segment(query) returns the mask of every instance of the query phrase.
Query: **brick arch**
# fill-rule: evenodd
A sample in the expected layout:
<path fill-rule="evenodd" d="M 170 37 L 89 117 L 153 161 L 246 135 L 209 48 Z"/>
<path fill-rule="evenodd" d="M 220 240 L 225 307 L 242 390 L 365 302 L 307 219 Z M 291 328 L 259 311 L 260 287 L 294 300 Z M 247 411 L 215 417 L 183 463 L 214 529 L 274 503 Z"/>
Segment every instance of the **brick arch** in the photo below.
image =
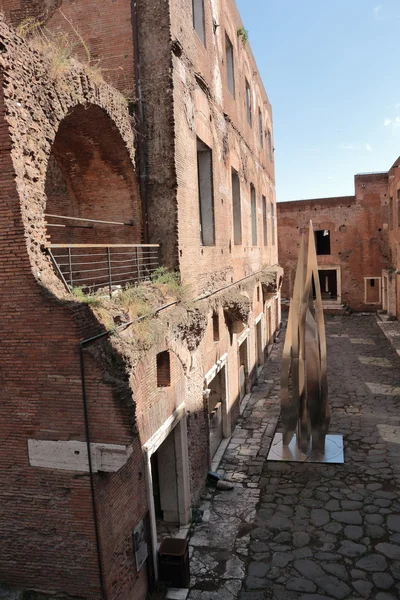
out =
<path fill-rule="evenodd" d="M 132 226 L 117 226 L 93 223 L 94 229 L 64 228 L 47 228 L 52 242 L 67 243 L 141 243 L 141 214 L 139 193 L 137 179 L 129 153 L 117 127 L 104 109 L 94 104 L 87 105 L 77 104 L 60 123 L 52 147 L 47 167 L 45 189 L 47 199 L 46 213 L 51 214 L 108 221 L 132 223 Z M 50 217 L 49 222 L 58 223 L 74 223 Z"/>
<path fill-rule="evenodd" d="M 5 119 L 9 138 L 2 144 L 9 154 L 13 171 L 13 223 L 18 235 L 12 240 L 18 248 L 18 255 L 26 270 L 29 264 L 34 277 L 40 279 L 54 291 L 63 292 L 63 288 L 54 273 L 48 258 L 41 250 L 46 241 L 46 225 L 44 216 L 47 202 L 46 185 L 49 163 L 55 158 L 54 151 L 60 143 L 56 135 L 80 117 L 87 122 L 93 112 L 100 116 L 101 126 L 96 132 L 93 126 L 86 122 L 86 130 L 98 135 L 104 149 L 107 134 L 118 140 L 119 156 L 125 156 L 116 166 L 109 155 L 109 171 L 116 175 L 123 165 L 132 172 L 125 179 L 127 189 L 129 177 L 133 182 L 135 163 L 134 136 L 127 102 L 118 91 L 100 80 L 93 81 L 89 72 L 79 63 L 75 61 L 58 77 L 53 77 L 50 62 L 37 52 L 30 48 L 29 44 L 8 27 L 0 16 L 0 80 L 1 118 Z M 86 150 L 92 145 L 86 139 Z M 88 108 L 86 116 L 81 113 Z M 66 161 L 63 168 L 68 171 Z"/>

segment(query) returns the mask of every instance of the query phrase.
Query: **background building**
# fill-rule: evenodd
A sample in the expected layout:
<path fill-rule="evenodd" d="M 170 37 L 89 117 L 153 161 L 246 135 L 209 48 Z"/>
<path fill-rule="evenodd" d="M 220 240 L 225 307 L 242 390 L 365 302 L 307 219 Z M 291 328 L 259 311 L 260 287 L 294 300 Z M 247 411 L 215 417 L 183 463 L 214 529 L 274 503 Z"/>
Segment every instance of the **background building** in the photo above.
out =
<path fill-rule="evenodd" d="M 94 1 L 32 2 L 4 0 L 5 21 L 0 21 L 0 135 L 1 185 L 0 254 L 2 325 L 0 364 L 1 468 L 0 512 L 0 583 L 33 593 L 74 597 L 142 600 L 156 575 L 156 549 L 164 526 L 187 525 L 213 457 L 237 417 L 241 401 L 256 379 L 280 321 L 280 286 L 283 272 L 278 268 L 271 108 L 260 78 L 234 1 Z M 158 264 L 180 272 L 184 286 L 163 271 L 153 282 L 123 291 L 124 285 L 150 274 Z M 92 288 L 105 292 L 94 297 L 85 293 Z"/>
<path fill-rule="evenodd" d="M 278 203 L 278 225 L 279 255 L 285 274 L 282 289 L 283 298 L 289 299 L 292 294 L 301 234 L 306 232 L 309 221 L 312 220 L 315 234 L 319 273 L 323 301 L 326 308 L 337 309 L 348 307 L 354 310 L 373 311 L 382 308 L 382 270 L 385 274 L 391 262 L 391 252 L 388 242 L 388 212 L 389 206 L 388 173 L 374 173 L 355 175 L 355 196 L 317 199 Z"/>

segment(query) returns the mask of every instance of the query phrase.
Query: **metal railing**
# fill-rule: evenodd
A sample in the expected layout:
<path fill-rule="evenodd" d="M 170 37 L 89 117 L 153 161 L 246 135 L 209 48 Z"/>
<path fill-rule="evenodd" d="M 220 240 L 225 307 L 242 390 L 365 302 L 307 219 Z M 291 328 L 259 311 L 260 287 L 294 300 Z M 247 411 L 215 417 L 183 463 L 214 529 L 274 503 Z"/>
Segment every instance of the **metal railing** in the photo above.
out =
<path fill-rule="evenodd" d="M 69 292 L 75 287 L 96 291 L 106 287 L 110 295 L 116 288 L 125 286 L 129 284 L 136 284 L 150 278 L 159 265 L 159 245 L 155 244 L 144 245 L 140 244 L 124 244 L 116 245 L 94 244 L 53 244 L 49 243 L 45 248 L 51 259 L 58 275 Z"/>

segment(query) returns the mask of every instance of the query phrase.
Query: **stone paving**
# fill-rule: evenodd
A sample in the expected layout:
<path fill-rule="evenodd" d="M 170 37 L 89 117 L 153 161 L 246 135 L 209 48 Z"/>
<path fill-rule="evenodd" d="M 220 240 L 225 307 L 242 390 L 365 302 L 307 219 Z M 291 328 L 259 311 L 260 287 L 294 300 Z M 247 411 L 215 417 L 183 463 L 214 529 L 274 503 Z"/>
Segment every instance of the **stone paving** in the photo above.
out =
<path fill-rule="evenodd" d="M 236 485 L 233 491 L 220 491 L 210 488 L 202 501 L 203 523 L 196 525 L 190 541 L 191 563 L 191 586 L 188 600 L 296 600 L 362 599 L 393 600 L 400 598 L 400 358 L 383 334 L 373 316 L 327 317 L 329 395 L 332 414 L 330 433 L 343 433 L 345 443 L 345 465 L 333 465 L 266 462 L 266 458 L 279 416 L 279 386 L 281 343 L 275 347 L 237 425 L 219 470 Z"/>

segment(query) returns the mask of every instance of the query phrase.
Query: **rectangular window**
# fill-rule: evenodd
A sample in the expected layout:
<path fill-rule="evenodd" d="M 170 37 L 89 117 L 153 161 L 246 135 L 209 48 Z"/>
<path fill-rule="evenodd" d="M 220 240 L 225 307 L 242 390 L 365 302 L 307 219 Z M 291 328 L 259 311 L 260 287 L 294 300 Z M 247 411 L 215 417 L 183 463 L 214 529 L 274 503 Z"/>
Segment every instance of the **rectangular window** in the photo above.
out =
<path fill-rule="evenodd" d="M 390 197 L 389 200 L 389 227 L 391 231 L 393 228 L 393 197 Z"/>
<path fill-rule="evenodd" d="M 331 255 L 330 238 L 330 230 L 316 230 L 315 233 L 316 251 L 317 255 Z"/>
<path fill-rule="evenodd" d="M 164 351 L 157 354 L 156 358 L 157 366 L 157 387 L 170 387 L 171 383 L 170 355 L 168 351 Z"/>
<path fill-rule="evenodd" d="M 246 90 L 246 107 L 247 121 L 250 126 L 252 126 L 252 122 L 251 101 L 251 91 L 250 86 L 246 78 L 245 82 Z"/>
<path fill-rule="evenodd" d="M 251 214 L 252 236 L 252 246 L 257 245 L 257 213 L 256 196 L 256 192 L 253 184 L 250 185 L 251 197 Z"/>
<path fill-rule="evenodd" d="M 219 326 L 219 316 L 217 312 L 214 312 L 212 316 L 213 332 L 213 341 L 217 343 L 220 339 Z"/>
<path fill-rule="evenodd" d="M 276 227 L 275 218 L 275 207 L 273 203 L 271 202 L 270 208 L 271 214 L 271 231 L 272 245 L 275 245 L 275 231 Z"/>
<path fill-rule="evenodd" d="M 263 129 L 262 118 L 262 114 L 260 108 L 258 109 L 259 125 L 259 139 L 261 147 L 263 147 Z"/>
<path fill-rule="evenodd" d="M 226 57 L 227 81 L 227 85 L 230 92 L 235 99 L 235 90 L 234 67 L 234 55 L 233 46 L 227 34 L 225 37 Z"/>
<path fill-rule="evenodd" d="M 238 174 L 233 168 L 232 173 L 231 179 L 232 183 L 232 196 L 233 218 L 233 230 L 234 244 L 238 245 L 242 244 L 242 237 L 241 214 L 241 207 L 240 186 L 240 182 Z"/>
<path fill-rule="evenodd" d="M 267 204 L 266 197 L 262 195 L 262 200 L 263 220 L 263 240 L 264 246 L 268 246 L 267 219 Z"/>
<path fill-rule="evenodd" d="M 204 4 L 204 0 L 192 0 L 193 22 L 193 26 L 195 30 L 203 45 L 205 45 L 205 25 Z"/>
<path fill-rule="evenodd" d="M 271 133 L 268 129 L 267 134 L 267 143 L 269 159 L 272 163 L 273 159 L 273 155 L 272 140 Z"/>
<path fill-rule="evenodd" d="M 197 155 L 198 177 L 198 188 L 200 215 L 200 232 L 202 245 L 207 246 L 211 246 L 215 244 L 214 211 L 213 184 L 213 180 L 212 173 L 213 169 L 212 162 L 212 153 L 211 149 L 198 139 L 197 142 Z"/>
<path fill-rule="evenodd" d="M 398 190 L 397 191 L 397 217 L 398 221 L 397 223 L 397 227 L 400 228 L 400 189 Z"/>

